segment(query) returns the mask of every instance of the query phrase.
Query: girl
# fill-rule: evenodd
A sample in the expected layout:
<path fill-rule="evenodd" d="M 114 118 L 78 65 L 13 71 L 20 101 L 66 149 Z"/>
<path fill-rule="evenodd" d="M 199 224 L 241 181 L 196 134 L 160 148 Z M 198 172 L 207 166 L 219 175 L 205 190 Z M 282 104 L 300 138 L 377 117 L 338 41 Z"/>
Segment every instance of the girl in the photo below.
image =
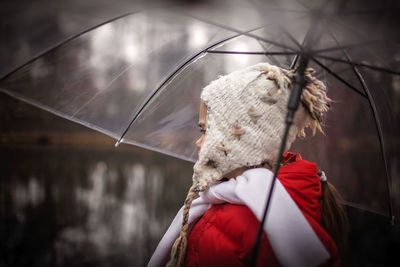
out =
<path fill-rule="evenodd" d="M 247 266 L 250 261 L 257 230 L 273 173 L 271 171 L 277 158 L 286 114 L 286 105 L 291 83 L 292 72 L 266 63 L 262 63 L 221 77 L 204 88 L 201 95 L 199 122 L 202 134 L 196 144 L 199 149 L 199 158 L 194 166 L 193 183 L 184 204 L 158 246 L 148 266 L 163 266 L 168 262 L 168 266 Z M 342 208 L 337 202 L 337 194 L 332 185 L 327 182 L 325 175 L 317 170 L 316 164 L 302 159 L 300 155 L 286 152 L 281 166 L 264 230 L 257 266 L 338 266 L 340 263 L 337 245 L 342 245 L 347 229 L 346 217 Z M 296 114 L 286 145 L 287 150 L 298 135 L 304 136 L 304 129 L 309 126 L 315 135 L 317 130 L 322 131 L 320 124 L 324 113 L 328 110 L 330 100 L 327 96 L 324 84 L 313 77 L 312 70 L 308 69 L 305 74 L 306 84 L 302 94 L 302 104 Z"/>

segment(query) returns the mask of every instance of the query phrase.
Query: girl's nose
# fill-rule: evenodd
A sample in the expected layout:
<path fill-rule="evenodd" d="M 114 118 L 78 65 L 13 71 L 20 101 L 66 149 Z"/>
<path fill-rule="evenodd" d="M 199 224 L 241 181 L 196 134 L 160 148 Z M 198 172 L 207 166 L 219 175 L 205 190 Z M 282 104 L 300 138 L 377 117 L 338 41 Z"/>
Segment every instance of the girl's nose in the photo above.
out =
<path fill-rule="evenodd" d="M 204 135 L 202 135 L 195 143 L 196 147 L 199 149 L 201 149 L 202 144 L 204 139 Z"/>

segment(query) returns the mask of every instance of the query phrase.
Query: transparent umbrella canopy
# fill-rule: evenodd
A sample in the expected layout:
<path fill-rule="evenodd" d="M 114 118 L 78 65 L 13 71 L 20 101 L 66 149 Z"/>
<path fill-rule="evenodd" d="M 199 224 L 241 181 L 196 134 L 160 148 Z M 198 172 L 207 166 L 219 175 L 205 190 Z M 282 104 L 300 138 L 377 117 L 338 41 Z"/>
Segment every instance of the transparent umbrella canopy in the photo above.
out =
<path fill-rule="evenodd" d="M 379 3 L 379 10 L 375 3 L 355 1 L 342 2 L 330 1 L 322 2 L 268 1 L 212 1 L 206 5 L 201 4 L 137 9 L 133 13 L 105 23 L 72 38 L 65 38 L 57 45 L 11 71 L 2 70 L 5 74 L 0 82 L 0 91 L 38 107 L 106 134 L 117 140 L 163 153 L 189 161 L 196 161 L 197 153 L 194 143 L 200 134 L 197 125 L 200 90 L 220 75 L 264 61 L 286 68 L 296 68 L 298 56 L 306 53 L 310 58 L 309 66 L 315 69 L 318 77 L 328 85 L 328 94 L 334 102 L 325 122 L 325 134 L 296 141 L 292 150 L 302 153 L 306 159 L 315 161 L 342 194 L 347 205 L 381 214 L 393 220 L 400 213 L 399 190 L 399 134 L 400 62 L 399 42 L 396 30 L 395 4 Z M 312 43 L 306 52 L 303 45 L 305 41 Z"/>

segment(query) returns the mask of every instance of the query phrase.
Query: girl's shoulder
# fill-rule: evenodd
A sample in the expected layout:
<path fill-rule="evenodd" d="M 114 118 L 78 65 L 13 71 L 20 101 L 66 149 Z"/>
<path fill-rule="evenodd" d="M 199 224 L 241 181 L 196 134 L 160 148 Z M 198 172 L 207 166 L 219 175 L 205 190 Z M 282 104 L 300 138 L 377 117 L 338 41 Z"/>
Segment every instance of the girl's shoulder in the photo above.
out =
<path fill-rule="evenodd" d="M 226 204 L 213 205 L 196 224 L 189 235 L 188 261 L 197 264 L 211 266 L 217 266 L 214 259 L 218 258 L 221 262 L 222 266 L 244 266 L 243 264 L 249 262 L 259 224 L 258 220 L 247 206 L 224 203 Z M 279 266 L 278 262 L 264 233 L 262 241 L 262 262 L 270 262 L 269 266 Z"/>

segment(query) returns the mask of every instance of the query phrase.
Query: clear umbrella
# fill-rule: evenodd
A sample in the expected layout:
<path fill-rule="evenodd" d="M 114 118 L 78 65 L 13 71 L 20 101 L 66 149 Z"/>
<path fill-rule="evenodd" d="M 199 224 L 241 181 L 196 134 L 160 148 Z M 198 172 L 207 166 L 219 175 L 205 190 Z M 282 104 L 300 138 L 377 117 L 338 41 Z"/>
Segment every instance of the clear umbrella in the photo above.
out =
<path fill-rule="evenodd" d="M 296 56 L 302 53 L 301 47 L 312 27 L 319 34 L 311 46 L 309 64 L 328 85 L 329 96 L 336 101 L 325 123 L 325 135 L 297 142 L 293 149 L 302 152 L 306 158 L 316 161 L 342 193 L 348 205 L 386 215 L 392 220 L 399 211 L 398 191 L 398 140 L 399 126 L 395 123 L 398 119 L 399 77 L 399 54 L 393 14 L 396 7 L 380 3 L 378 10 L 373 2 L 362 5 L 357 1 L 339 3 L 331 1 L 322 6 L 317 2 L 270 1 L 266 3 L 238 1 L 219 1 L 206 5 L 148 8 L 106 23 L 65 41 L 23 65 L 3 76 L 0 83 L 0 91 L 68 119 L 102 132 L 120 141 L 157 151 L 186 160 L 195 161 L 197 152 L 193 144 L 198 136 L 197 119 L 200 90 L 218 76 L 263 61 L 288 68 L 296 66 Z"/>

